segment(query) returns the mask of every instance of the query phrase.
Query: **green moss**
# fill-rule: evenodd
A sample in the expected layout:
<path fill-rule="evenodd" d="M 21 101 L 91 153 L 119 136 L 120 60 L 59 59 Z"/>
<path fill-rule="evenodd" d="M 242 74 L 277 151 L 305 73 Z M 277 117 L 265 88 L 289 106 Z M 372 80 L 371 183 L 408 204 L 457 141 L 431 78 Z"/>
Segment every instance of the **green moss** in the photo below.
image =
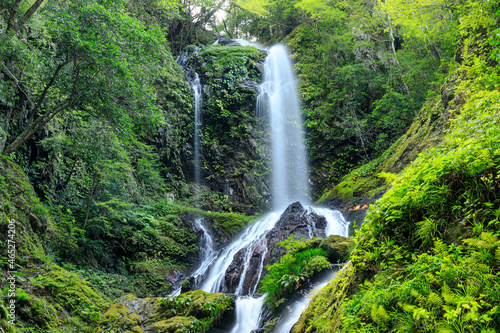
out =
<path fill-rule="evenodd" d="M 27 178 L 19 167 L 4 157 L 0 157 L 0 191 L 2 199 L 0 203 L 0 214 L 1 246 L 6 249 L 8 222 L 15 221 L 15 238 L 17 254 L 14 263 L 9 263 L 6 257 L 7 252 L 2 250 L 2 270 L 5 276 L 7 270 L 17 270 L 15 299 L 17 307 L 16 329 L 20 332 L 36 331 L 65 332 L 81 332 L 89 330 L 89 325 L 99 319 L 101 312 L 109 306 L 109 301 L 91 285 L 79 278 L 77 274 L 69 272 L 52 263 L 46 254 L 45 241 L 47 230 L 52 221 L 45 207 L 41 204 Z M 0 318 L 2 328 L 8 331 L 12 328 L 5 322 L 5 318 Z M 2 302 L 8 301 L 8 289 L 1 294 Z"/>
<path fill-rule="evenodd" d="M 351 287 L 357 282 L 352 265 L 348 263 L 348 266 L 340 271 L 332 281 L 315 295 L 293 328 L 293 333 L 302 332 L 312 332 L 316 331 L 323 332 L 335 332 L 339 331 L 340 321 L 340 314 L 338 310 Z"/>
<path fill-rule="evenodd" d="M 266 267 L 267 273 L 260 283 L 260 291 L 267 294 L 265 304 L 272 309 L 279 307 L 288 297 L 317 272 L 331 268 L 331 263 L 345 262 L 348 257 L 352 243 L 350 239 L 340 236 L 331 236 L 326 239 L 313 238 L 306 241 L 289 238 L 286 240 L 278 243 L 278 245 L 284 246 L 288 252 L 280 258 L 279 262 Z"/>
<path fill-rule="evenodd" d="M 50 222 L 50 216 L 47 210 L 40 202 L 27 178 L 18 165 L 11 162 L 6 157 L 0 156 L 0 248 L 7 248 L 8 225 L 10 221 L 14 222 L 15 228 L 16 254 L 16 264 L 21 266 L 30 262 L 38 262 L 45 259 L 45 254 L 44 239 L 47 228 Z M 1 255 L 3 265 L 7 260 L 6 253 L 2 251 Z"/>
<path fill-rule="evenodd" d="M 121 303 L 116 303 L 111 306 L 104 314 L 102 317 L 102 322 L 104 323 L 109 322 L 113 323 L 113 322 L 130 313 L 131 311 L 120 302 Z"/>
<path fill-rule="evenodd" d="M 203 215 L 209 217 L 213 218 L 215 227 L 220 226 L 225 233 L 230 237 L 234 236 L 236 233 L 246 226 L 252 221 L 255 220 L 255 217 L 249 216 L 239 213 L 210 212 L 204 212 Z"/>
<path fill-rule="evenodd" d="M 449 102 L 445 107 L 441 98 L 435 97 L 425 103 L 407 132 L 395 142 L 379 157 L 351 171 L 336 185 L 330 189 L 326 189 L 316 204 L 321 204 L 327 201 L 337 199 L 347 202 L 366 196 L 370 197 L 391 186 L 391 181 L 386 181 L 384 175 L 398 173 L 408 165 L 423 151 L 437 145 L 442 141 L 446 127 L 450 125 L 445 120 L 453 112 L 452 107 L 457 107 L 461 100 Z M 450 76 L 443 86 L 443 96 L 449 96 L 454 97 L 453 92 L 459 81 L 459 72 Z"/>
<path fill-rule="evenodd" d="M 181 314 L 184 316 L 193 316 L 200 319 L 207 318 L 215 322 L 219 320 L 224 313 L 232 308 L 234 299 L 233 298 L 221 293 L 209 293 L 199 290 L 188 292 L 179 296 L 162 299 L 159 301 L 161 305 L 155 319 L 156 320 L 171 314 L 177 315 Z"/>
<path fill-rule="evenodd" d="M 148 328 L 149 332 L 174 333 L 188 333 L 203 332 L 203 326 L 200 321 L 193 317 L 174 317 L 166 320 L 163 320 L 155 323 Z"/>
<path fill-rule="evenodd" d="M 205 61 L 202 67 L 202 71 L 209 73 L 210 76 L 222 76 L 226 71 L 239 70 L 242 65 L 248 68 L 255 68 L 257 61 L 264 56 L 254 47 L 250 46 L 230 46 L 212 45 L 206 47 L 200 52 L 199 57 Z"/>
<path fill-rule="evenodd" d="M 176 297 L 144 299 L 137 298 L 132 295 L 127 295 L 122 297 L 114 304 L 110 307 L 102 317 L 96 332 L 104 332 L 113 328 L 122 331 L 128 330 L 137 331 L 137 327 L 142 327 L 149 332 L 202 332 L 217 324 L 225 313 L 233 308 L 234 299 L 224 294 L 216 294 L 203 292 L 198 290 L 186 293 Z"/>

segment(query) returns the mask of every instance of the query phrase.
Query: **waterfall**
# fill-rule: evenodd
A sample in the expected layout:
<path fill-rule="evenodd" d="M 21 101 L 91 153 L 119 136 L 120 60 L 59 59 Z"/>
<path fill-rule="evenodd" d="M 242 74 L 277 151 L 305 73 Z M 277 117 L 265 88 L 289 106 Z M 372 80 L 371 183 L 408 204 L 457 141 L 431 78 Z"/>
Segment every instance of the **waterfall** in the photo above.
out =
<path fill-rule="evenodd" d="M 289 333 L 292 328 L 299 319 L 301 314 L 306 308 L 314 294 L 327 285 L 338 273 L 338 269 L 334 269 L 323 273 L 315 279 L 315 282 L 312 282 L 310 290 L 304 290 L 293 298 L 290 305 L 281 313 L 275 327 L 270 331 L 273 333 Z"/>
<path fill-rule="evenodd" d="M 272 144 L 272 158 L 273 206 L 275 211 L 296 200 L 306 204 L 309 200 L 308 167 L 300 106 L 292 65 L 286 47 L 282 45 L 276 45 L 270 49 L 264 64 L 264 82 L 261 86 L 261 92 L 257 104 L 260 109 L 264 106 L 262 100 L 267 100 L 267 109 L 271 128 Z M 258 110 L 257 114 L 262 114 L 262 110 Z"/>
<path fill-rule="evenodd" d="M 287 50 L 282 44 L 270 48 L 264 66 L 265 78 L 257 102 L 257 115 L 267 114 L 270 122 L 272 154 L 273 211 L 246 228 L 238 238 L 234 240 L 218 254 L 214 249 L 212 240 L 201 218 L 196 220 L 197 225 L 209 238 L 201 238 L 202 257 L 201 264 L 192 275 L 195 279 L 202 278 L 200 289 L 209 292 L 234 292 L 238 297 L 236 301 L 236 312 L 237 322 L 230 333 L 247 333 L 259 328 L 265 295 L 258 295 L 258 283 L 265 273 L 264 267 L 269 258 L 269 251 L 277 240 L 271 241 L 277 223 L 281 227 L 290 220 L 281 220 L 284 210 L 289 203 L 299 201 L 306 205 L 309 201 L 310 193 L 308 181 L 308 167 L 300 107 L 292 65 L 289 59 Z M 307 228 L 306 237 L 318 237 L 318 235 L 337 235 L 348 236 L 348 225 L 340 212 L 322 208 L 297 205 L 303 208 L 299 217 L 303 227 Z M 195 94 L 195 180 L 198 185 L 200 181 L 200 159 L 201 91 L 200 79 L 196 74 L 191 86 Z M 284 332 L 295 323 L 307 301 L 305 297 L 291 310 L 294 314 L 280 321 L 279 332 Z M 322 227 L 317 228 L 318 215 L 326 219 L 326 227 Z"/>
<path fill-rule="evenodd" d="M 211 234 L 203 222 L 202 218 L 195 219 L 195 224 L 198 228 L 202 230 L 203 234 L 200 240 L 201 263 L 197 269 L 190 275 L 194 278 L 196 283 L 198 283 L 199 277 L 203 278 L 211 264 L 213 262 L 217 255 Z"/>
<path fill-rule="evenodd" d="M 227 270 L 233 261 L 234 257 L 240 250 L 245 249 L 250 252 L 258 246 L 266 246 L 264 237 L 268 231 L 272 229 L 281 215 L 277 213 L 270 213 L 264 218 L 252 224 L 238 239 L 234 241 L 225 248 L 213 265 L 200 289 L 209 292 L 222 292 L 222 283 L 226 274 Z M 248 267 L 249 258 L 246 255 L 247 260 L 243 263 L 244 267 Z M 238 288 L 236 294 L 241 293 L 241 288 Z M 244 275 L 240 280 L 244 280 Z"/>
<path fill-rule="evenodd" d="M 241 333 L 250 332 L 258 327 L 259 322 L 262 308 L 265 300 L 265 295 L 258 298 L 248 297 L 241 297 L 236 300 L 235 311 L 236 309 L 236 324 L 231 331 L 231 333 Z"/>
<path fill-rule="evenodd" d="M 195 105 L 194 142 L 194 176 L 195 184 L 200 184 L 201 178 L 201 172 L 200 155 L 201 149 L 200 138 L 200 134 L 202 122 L 202 87 L 200 81 L 199 75 L 195 72 L 195 76 L 191 86 L 194 92 Z"/>

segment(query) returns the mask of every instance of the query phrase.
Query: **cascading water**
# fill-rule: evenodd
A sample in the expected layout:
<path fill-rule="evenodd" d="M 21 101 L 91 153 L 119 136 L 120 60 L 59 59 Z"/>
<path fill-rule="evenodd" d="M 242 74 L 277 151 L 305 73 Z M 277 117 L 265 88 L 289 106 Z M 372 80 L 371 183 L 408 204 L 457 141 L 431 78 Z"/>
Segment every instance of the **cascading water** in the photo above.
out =
<path fill-rule="evenodd" d="M 195 184 L 199 185 L 201 180 L 201 170 L 200 166 L 201 154 L 200 133 L 202 120 L 202 88 L 199 76 L 196 72 L 194 79 L 191 85 L 194 93 L 195 105 L 194 142 L 194 176 Z"/>
<path fill-rule="evenodd" d="M 291 64 L 285 46 L 278 45 L 270 49 L 264 65 L 265 78 L 258 100 L 260 107 L 264 104 L 269 116 L 272 135 L 272 161 L 273 205 L 274 211 L 249 226 L 240 237 L 231 243 L 217 255 L 213 249 L 204 251 L 207 240 L 202 238 L 201 242 L 203 259 L 201 264 L 191 276 L 204 278 L 200 289 L 209 292 L 232 292 L 239 296 L 236 302 L 237 323 L 230 333 L 247 333 L 259 327 L 260 316 L 265 296 L 253 297 L 258 291 L 258 283 L 262 276 L 265 264 L 269 258 L 270 248 L 276 244 L 269 244 L 277 225 L 284 222 L 281 212 L 293 201 L 309 202 L 308 167 L 306 157 L 303 131 L 297 92 Z M 348 236 L 348 226 L 341 213 L 322 208 L 300 206 L 302 210 L 298 218 L 306 225 L 308 238 L 335 234 Z M 201 123 L 201 86 L 197 74 L 192 84 L 195 98 L 195 181 L 199 184 L 199 153 L 199 130 Z M 326 219 L 326 226 L 317 229 L 318 214 Z M 205 227 L 201 220 L 197 220 L 198 227 L 205 232 Z M 238 274 L 234 275 L 235 269 Z"/>
<path fill-rule="evenodd" d="M 222 291 L 222 282 L 226 274 L 226 271 L 233 261 L 234 257 L 240 250 L 245 249 L 249 251 L 257 246 L 265 246 L 268 244 L 264 244 L 264 238 L 265 234 L 274 227 L 280 216 L 278 213 L 270 213 L 264 218 L 252 224 L 241 236 L 226 247 L 219 256 L 211 268 L 208 275 L 205 280 L 200 289 L 210 292 L 218 292 Z M 241 296 L 241 288 L 238 288 L 235 293 Z M 243 264 L 248 266 L 248 260 Z M 244 276 L 242 276 L 240 280 L 244 280 Z"/>
<path fill-rule="evenodd" d="M 294 201 L 309 202 L 308 167 L 302 121 L 295 78 L 286 47 L 282 45 L 276 45 L 270 49 L 264 65 L 264 82 L 261 86 L 261 93 L 258 99 L 257 107 L 262 107 L 262 100 L 267 100 L 267 109 L 271 126 L 272 150 L 273 209 L 277 210 Z M 263 112 L 257 110 L 258 114 Z"/>
<path fill-rule="evenodd" d="M 204 276 L 213 261 L 217 255 L 211 234 L 203 222 L 203 219 L 199 218 L 195 220 L 195 224 L 203 233 L 200 240 L 201 263 L 199 266 L 191 275 L 195 280 L 197 284 L 199 279 L 199 278 Z"/>
<path fill-rule="evenodd" d="M 271 333 L 289 333 L 291 329 L 298 320 L 303 311 L 304 311 L 313 295 L 327 285 L 338 273 L 338 269 L 334 269 L 323 273 L 315 279 L 315 281 L 311 283 L 311 287 L 309 291 L 304 290 L 292 300 L 292 304 L 285 309 L 280 315 L 275 327 L 271 331 Z"/>

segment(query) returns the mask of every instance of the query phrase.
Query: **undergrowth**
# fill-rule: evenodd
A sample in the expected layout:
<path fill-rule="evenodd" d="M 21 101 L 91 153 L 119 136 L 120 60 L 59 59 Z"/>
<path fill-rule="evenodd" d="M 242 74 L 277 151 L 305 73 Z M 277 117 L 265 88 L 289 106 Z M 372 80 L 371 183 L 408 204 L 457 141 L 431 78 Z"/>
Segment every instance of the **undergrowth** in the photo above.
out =
<path fill-rule="evenodd" d="M 267 275 L 260 281 L 260 291 L 267 294 L 265 303 L 268 307 L 275 308 L 286 301 L 286 297 L 288 297 L 312 276 L 315 272 L 319 272 L 325 269 L 331 268 L 331 265 L 327 258 L 327 251 L 320 248 L 307 248 L 307 242 L 303 240 L 297 240 L 289 238 L 276 244 L 286 247 L 288 252 L 281 258 L 279 262 L 266 267 Z"/>

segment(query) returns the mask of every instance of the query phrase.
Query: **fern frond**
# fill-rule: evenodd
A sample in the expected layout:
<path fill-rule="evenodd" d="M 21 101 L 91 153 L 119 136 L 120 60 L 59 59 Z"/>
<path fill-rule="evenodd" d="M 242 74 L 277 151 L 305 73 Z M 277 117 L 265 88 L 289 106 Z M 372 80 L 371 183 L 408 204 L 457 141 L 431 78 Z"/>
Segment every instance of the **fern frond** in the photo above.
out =
<path fill-rule="evenodd" d="M 441 297 L 436 293 L 435 292 L 431 292 L 428 296 L 427 301 L 428 306 L 435 307 L 440 307 L 443 305 L 443 301 Z"/>

